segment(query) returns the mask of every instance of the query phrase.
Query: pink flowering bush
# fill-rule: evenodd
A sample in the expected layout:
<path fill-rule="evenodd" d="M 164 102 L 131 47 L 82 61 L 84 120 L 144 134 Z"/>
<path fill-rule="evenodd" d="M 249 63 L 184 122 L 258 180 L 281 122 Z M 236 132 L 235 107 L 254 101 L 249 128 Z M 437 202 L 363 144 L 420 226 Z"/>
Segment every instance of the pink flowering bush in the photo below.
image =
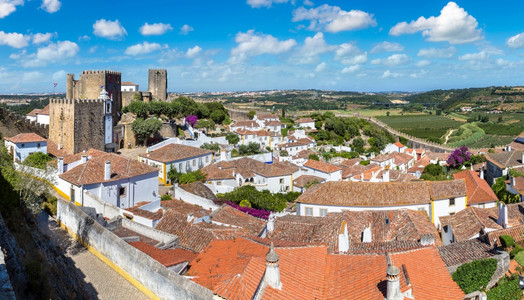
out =
<path fill-rule="evenodd" d="M 447 164 L 452 168 L 459 168 L 465 164 L 471 158 L 472 154 L 466 146 L 462 146 L 458 148 L 454 150 L 454 152 L 450 154 L 447 160 Z"/>

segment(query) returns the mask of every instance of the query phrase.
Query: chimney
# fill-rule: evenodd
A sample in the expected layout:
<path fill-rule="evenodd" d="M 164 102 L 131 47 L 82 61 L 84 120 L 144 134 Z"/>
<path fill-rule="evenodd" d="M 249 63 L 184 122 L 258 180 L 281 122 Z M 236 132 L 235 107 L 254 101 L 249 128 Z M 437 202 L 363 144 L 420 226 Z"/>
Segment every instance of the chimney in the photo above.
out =
<path fill-rule="evenodd" d="M 279 256 L 275 251 L 273 242 L 271 242 L 270 250 L 266 256 L 266 270 L 264 276 L 264 281 L 271 287 L 276 289 L 281 290 L 282 284 L 280 280 L 279 263 Z"/>
<path fill-rule="evenodd" d="M 521 164 L 524 164 L 524 151 L 522 151 L 521 154 Z"/>
<path fill-rule="evenodd" d="M 220 151 L 220 161 L 227 161 L 226 149 L 225 148 L 221 148 Z"/>
<path fill-rule="evenodd" d="M 339 244 L 338 251 L 341 252 L 347 252 L 349 249 L 349 239 L 347 225 L 345 221 L 343 221 L 341 225 L 341 227 L 339 231 L 339 235 L 338 246 Z"/>
<path fill-rule="evenodd" d="M 83 154 L 81 157 L 81 163 L 86 163 L 87 161 L 87 155 Z"/>
<path fill-rule="evenodd" d="M 383 182 L 390 182 L 390 171 L 389 166 L 387 166 L 383 173 Z"/>
<path fill-rule="evenodd" d="M 362 171 L 361 176 L 361 180 L 363 183 L 364 179 L 364 174 Z"/>
<path fill-rule="evenodd" d="M 364 228 L 364 230 L 362 234 L 362 242 L 364 243 L 368 243 L 372 242 L 372 236 L 371 229 L 371 225 L 368 225 L 370 226 Z"/>
<path fill-rule="evenodd" d="M 273 232 L 274 230 L 274 222 L 275 218 L 273 214 L 270 214 L 269 218 L 268 219 L 266 227 L 267 231 L 267 234 L 269 234 Z"/>
<path fill-rule="evenodd" d="M 510 186 L 513 188 L 515 185 L 515 177 L 510 175 L 509 176 L 510 182 Z"/>
<path fill-rule="evenodd" d="M 396 267 L 392 265 L 388 265 L 387 270 L 387 277 L 386 275 L 387 282 L 387 287 L 386 300 L 398 300 L 403 299 L 403 297 L 400 290 L 400 275 L 399 277 L 400 272 L 399 268 Z"/>
<path fill-rule="evenodd" d="M 503 227 L 506 228 L 508 227 L 508 212 L 507 205 L 502 202 L 499 202 L 499 216 L 497 220 L 497 223 Z"/>
<path fill-rule="evenodd" d="M 483 165 L 480 169 L 479 174 L 480 179 L 484 179 L 484 169 Z"/>
<path fill-rule="evenodd" d="M 110 161 L 106 161 L 105 163 L 104 176 L 104 180 L 110 180 L 111 176 L 111 163 Z"/>
<path fill-rule="evenodd" d="M 59 157 L 58 159 L 57 166 L 58 170 L 58 174 L 60 174 L 64 173 L 64 168 L 63 157 Z"/>

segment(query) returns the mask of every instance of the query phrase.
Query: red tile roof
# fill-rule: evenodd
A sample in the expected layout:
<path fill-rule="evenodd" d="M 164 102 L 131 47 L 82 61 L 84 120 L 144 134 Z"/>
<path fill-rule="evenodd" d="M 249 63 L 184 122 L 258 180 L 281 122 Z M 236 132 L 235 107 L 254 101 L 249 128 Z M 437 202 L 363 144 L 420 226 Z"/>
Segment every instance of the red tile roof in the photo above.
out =
<path fill-rule="evenodd" d="M 79 186 L 83 184 L 90 184 L 114 181 L 152 173 L 158 174 L 158 169 L 154 168 L 130 158 L 125 157 L 112 153 L 106 153 L 97 157 L 93 157 L 86 162 L 75 167 L 62 174 L 59 175 L 59 177 L 70 183 Z M 111 177 L 108 181 L 104 179 L 105 171 L 105 161 L 111 161 Z"/>
<path fill-rule="evenodd" d="M 467 240 L 478 235 L 481 230 L 490 229 L 503 229 L 500 225 L 496 223 L 498 216 L 498 208 L 492 208 L 486 209 L 484 208 L 468 207 L 460 211 L 453 215 L 440 217 L 440 220 L 443 231 L 445 226 L 449 226 L 446 230 L 452 230 L 455 240 L 459 242 Z"/>
<path fill-rule="evenodd" d="M 464 179 L 466 184 L 467 194 L 467 200 L 468 204 L 476 204 L 492 202 L 498 201 L 498 198 L 485 180 L 481 179 L 474 171 L 469 170 L 466 170 L 453 174 L 454 179 Z"/>
<path fill-rule="evenodd" d="M 166 163 L 194 158 L 212 154 L 212 151 L 196 147 L 189 146 L 180 144 L 169 144 L 153 151 L 148 153 L 139 155 L 141 157 L 161 162 Z"/>
<path fill-rule="evenodd" d="M 308 184 L 312 182 L 316 181 L 319 183 L 325 182 L 326 179 L 324 178 L 312 175 L 304 175 L 297 177 L 293 182 L 295 187 L 296 186 L 302 188 L 304 187 Z"/>
<path fill-rule="evenodd" d="M 176 248 L 178 249 L 168 249 L 162 250 L 143 242 L 139 241 L 137 242 L 129 242 L 129 244 L 148 255 L 159 262 L 166 267 L 169 267 L 181 263 L 186 262 L 190 262 L 198 255 L 195 253 L 187 250 Z"/>
<path fill-rule="evenodd" d="M 49 104 L 47 105 L 42 109 L 38 112 L 37 113 L 37 114 L 42 115 L 49 115 L 49 110 L 50 112 L 49 105 Z"/>
<path fill-rule="evenodd" d="M 301 118 L 297 120 L 296 119 L 295 123 L 307 123 L 316 122 L 311 118 Z"/>
<path fill-rule="evenodd" d="M 238 121 L 231 125 L 231 127 L 256 127 L 260 127 L 256 121 Z"/>
<path fill-rule="evenodd" d="M 26 116 L 30 116 L 35 117 L 37 116 L 37 112 L 38 113 L 42 110 L 40 109 L 33 109 L 32 111 L 27 114 L 26 115 Z"/>
<path fill-rule="evenodd" d="M 10 138 L 6 138 L 4 139 L 13 143 L 20 143 L 39 142 L 44 142 L 48 141 L 44 138 L 35 133 L 30 132 L 32 133 L 21 133 L 17 135 Z"/>
<path fill-rule="evenodd" d="M 310 159 L 302 166 L 309 168 L 317 170 L 326 173 L 331 173 L 342 170 L 342 168 L 338 166 L 333 165 L 326 163 Z"/>
<path fill-rule="evenodd" d="M 258 236 L 263 231 L 266 226 L 266 221 L 259 219 L 225 204 L 222 207 L 210 214 L 211 221 L 243 228 L 247 229 L 250 235 Z"/>
<path fill-rule="evenodd" d="M 400 148 L 406 147 L 402 144 L 403 143 L 397 142 L 395 143 L 394 144 L 394 145 Z"/>
<path fill-rule="evenodd" d="M 68 151 L 63 148 L 59 149 L 57 144 L 51 140 L 48 139 L 47 142 L 47 153 L 57 158 L 62 157 L 64 158 L 71 155 Z"/>

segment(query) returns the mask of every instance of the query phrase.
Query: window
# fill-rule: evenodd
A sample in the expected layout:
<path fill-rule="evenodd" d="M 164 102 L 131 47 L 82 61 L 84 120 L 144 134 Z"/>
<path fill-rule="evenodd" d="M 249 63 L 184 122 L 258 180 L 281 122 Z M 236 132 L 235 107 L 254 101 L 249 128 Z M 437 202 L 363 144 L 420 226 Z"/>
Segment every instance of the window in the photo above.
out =
<path fill-rule="evenodd" d="M 106 113 L 110 113 L 111 112 L 110 109 L 110 105 L 108 102 L 106 105 Z"/>
<path fill-rule="evenodd" d="M 182 172 L 182 163 L 179 163 L 179 170 L 177 171 Z"/>
<path fill-rule="evenodd" d="M 126 191 L 125 187 L 120 187 L 119 190 L 119 196 L 121 197 L 125 197 L 126 195 Z"/>
<path fill-rule="evenodd" d="M 210 162 L 209 161 L 209 156 L 207 156 L 205 160 L 206 163 Z"/>
<path fill-rule="evenodd" d="M 313 214 L 312 208 L 311 207 L 307 207 L 305 208 L 306 214 L 306 216 L 312 216 Z"/>
<path fill-rule="evenodd" d="M 386 218 L 385 220 L 385 224 L 388 225 L 390 224 L 390 222 L 389 218 Z"/>
<path fill-rule="evenodd" d="M 37 143 L 37 147 L 38 149 L 41 148 L 41 144 L 39 143 Z"/>
<path fill-rule="evenodd" d="M 197 159 L 193 160 L 193 166 L 196 166 L 196 160 Z"/>
<path fill-rule="evenodd" d="M 217 186 L 221 186 L 222 185 L 222 181 L 218 181 L 217 184 Z"/>
<path fill-rule="evenodd" d="M 449 214 L 450 216 L 455 214 L 455 212 L 450 212 Z"/>
<path fill-rule="evenodd" d="M 449 201 L 449 206 L 454 206 L 455 204 L 455 198 L 450 198 Z"/>
<path fill-rule="evenodd" d="M 22 149 L 25 145 L 26 144 L 21 144 Z"/>
<path fill-rule="evenodd" d="M 280 180 L 280 184 L 283 184 L 284 183 L 284 179 L 282 177 Z"/>
<path fill-rule="evenodd" d="M 320 209 L 320 216 L 323 217 L 327 215 L 327 209 Z"/>
<path fill-rule="evenodd" d="M 448 231 L 448 225 L 447 225 L 443 227 L 444 232 L 447 233 Z"/>

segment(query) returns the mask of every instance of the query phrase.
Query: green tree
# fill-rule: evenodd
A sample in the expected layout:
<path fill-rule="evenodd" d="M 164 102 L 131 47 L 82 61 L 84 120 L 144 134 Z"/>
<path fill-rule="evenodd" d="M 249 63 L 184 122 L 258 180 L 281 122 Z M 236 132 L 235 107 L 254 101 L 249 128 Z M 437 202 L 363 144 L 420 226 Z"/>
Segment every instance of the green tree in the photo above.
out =
<path fill-rule="evenodd" d="M 254 110 L 250 110 L 247 115 L 250 120 L 252 120 L 256 114 L 256 111 Z"/>
<path fill-rule="evenodd" d="M 148 117 L 150 108 L 149 104 L 141 101 L 132 101 L 129 105 L 123 108 L 122 110 L 124 113 L 129 112 L 133 113 L 138 117 L 136 118 L 140 118 L 144 119 Z"/>
<path fill-rule="evenodd" d="M 280 156 L 288 156 L 289 155 L 288 151 L 284 150 L 281 150 L 280 152 Z"/>
<path fill-rule="evenodd" d="M 238 144 L 240 140 L 240 136 L 234 133 L 228 133 L 226 136 L 226 140 L 227 140 L 229 144 L 234 145 Z"/>
<path fill-rule="evenodd" d="M 319 161 L 320 160 L 318 155 L 316 154 L 310 154 L 308 157 L 308 159 Z"/>
<path fill-rule="evenodd" d="M 45 154 L 41 152 L 36 152 L 29 154 L 24 161 L 24 163 L 28 166 L 46 170 L 47 162 L 51 161 L 53 159 L 47 154 Z"/>
<path fill-rule="evenodd" d="M 132 125 L 132 129 L 139 141 L 143 142 L 153 134 L 157 133 L 160 129 L 162 125 L 161 121 L 155 118 L 152 118 L 144 120 L 140 118 L 138 118 L 130 125 Z"/>

